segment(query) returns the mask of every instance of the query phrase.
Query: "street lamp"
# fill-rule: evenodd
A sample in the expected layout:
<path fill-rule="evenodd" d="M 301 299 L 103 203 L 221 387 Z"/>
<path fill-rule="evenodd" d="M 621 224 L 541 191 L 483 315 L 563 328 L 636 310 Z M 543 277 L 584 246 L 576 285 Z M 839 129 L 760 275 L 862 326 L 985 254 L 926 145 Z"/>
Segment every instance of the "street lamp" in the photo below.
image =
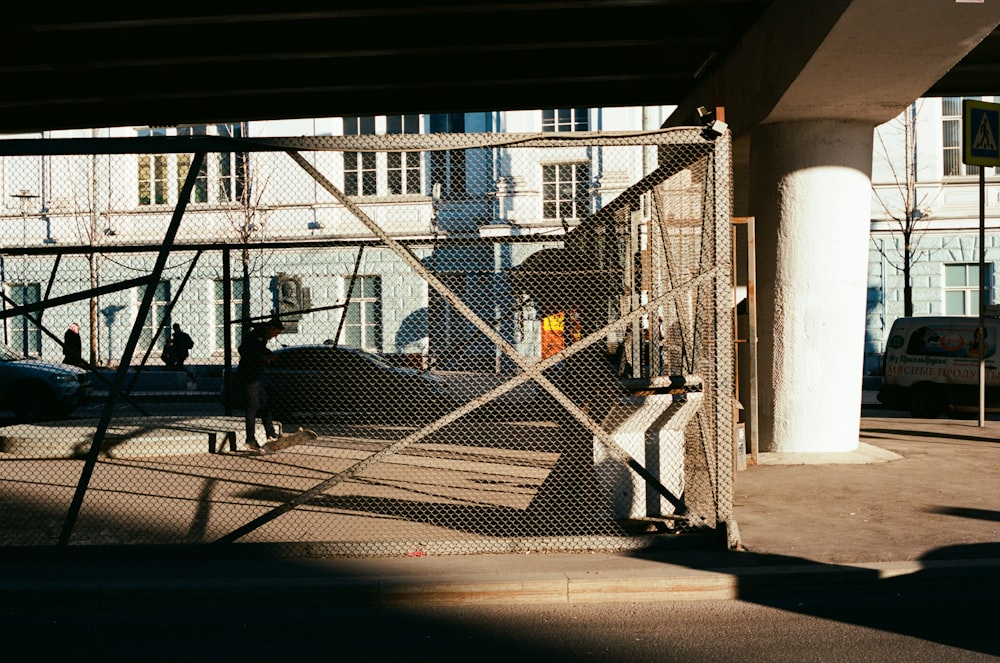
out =
<path fill-rule="evenodd" d="M 17 193 L 11 196 L 19 201 L 22 220 L 22 247 L 26 247 L 27 243 L 27 209 L 29 201 L 33 199 L 39 198 L 39 196 L 31 193 L 29 190 L 22 189 Z"/>

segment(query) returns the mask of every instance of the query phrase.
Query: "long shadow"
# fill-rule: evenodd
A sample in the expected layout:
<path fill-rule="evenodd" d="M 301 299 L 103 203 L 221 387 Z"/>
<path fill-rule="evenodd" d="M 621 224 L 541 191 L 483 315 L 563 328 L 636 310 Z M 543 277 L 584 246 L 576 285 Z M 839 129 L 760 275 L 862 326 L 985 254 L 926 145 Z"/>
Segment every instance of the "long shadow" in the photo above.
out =
<path fill-rule="evenodd" d="M 799 614 L 861 626 L 990 655 L 1000 655 L 1000 638 L 995 627 L 996 593 L 1000 585 L 1000 542 L 942 547 L 919 558 L 926 568 L 906 575 L 883 577 L 878 569 L 824 563 L 793 556 L 747 552 L 715 551 L 671 552 L 639 551 L 626 554 L 699 570 L 736 573 L 738 600 Z"/>
<path fill-rule="evenodd" d="M 329 581 L 352 581 L 351 562 L 318 565 L 308 559 L 275 559 L 275 547 L 243 545 L 220 548 L 199 545 L 179 547 L 97 546 L 88 555 L 46 566 L 29 557 L 4 566 L 3 577 L 21 580 L 24 574 L 44 580 L 46 592 L 7 597 L 8 642 L 40 643 L 58 632 L 56 646 L 77 649 L 93 639 L 93 623 L 114 624 L 116 641 L 102 650 L 115 655 L 163 645 L 182 632 L 186 647 L 194 647 L 199 654 L 244 654 L 256 661 L 287 646 L 297 653 L 328 651 L 334 633 L 338 653 L 361 656 L 407 655 L 408 660 L 468 660 L 469 652 L 454 653 L 459 645 L 475 643 L 475 660 L 580 660 L 555 645 L 530 641 L 528 631 L 499 634 L 429 610 L 330 603 Z M 759 554 L 751 551 L 649 549 L 630 554 L 672 565 L 711 571 L 740 569 L 739 600 L 800 614 L 885 631 L 988 655 L 1000 655 L 1000 645 L 993 624 L 997 578 L 996 566 L 970 567 L 950 561 L 1000 559 L 1000 543 L 940 547 L 921 558 L 928 568 L 906 576 L 881 578 L 875 569 L 821 563 L 795 556 Z M 510 536 L 532 535 L 540 523 L 512 508 L 437 503 L 349 497 L 318 498 L 315 506 L 342 509 L 358 508 L 445 527 L 468 528 L 468 523 L 505 523 Z M 287 588 L 262 597 L 247 591 L 241 581 L 261 576 L 288 579 Z M 997 511 L 942 506 L 939 511 L 992 522 L 999 518 Z M 150 594 L 128 591 L 126 579 L 159 578 L 158 590 Z M 77 581 L 99 578 L 110 582 L 91 595 L 79 589 Z M 271 488 L 251 491 L 258 499 L 285 499 L 287 492 Z M 209 577 L 208 589 L 191 590 L 187 578 Z M 188 534 L 197 537 L 201 525 L 196 515 Z M 209 498 L 213 486 L 205 484 L 201 497 Z"/>
<path fill-rule="evenodd" d="M 921 438 L 948 439 L 964 441 L 989 442 L 1000 442 L 1000 440 L 990 436 L 990 432 L 985 432 L 981 435 L 964 435 L 939 432 L 925 431 L 919 431 L 907 429 L 866 429 L 862 431 L 862 438 L 878 434 L 889 435 L 893 436 L 904 435 L 908 437 Z"/>
<path fill-rule="evenodd" d="M 561 515 L 551 511 L 532 508 L 524 509 L 492 505 L 476 505 L 375 497 L 364 495 L 333 496 L 323 495 L 309 500 L 303 506 L 387 517 L 492 538 L 559 536 L 626 536 L 625 532 L 612 519 L 598 517 L 583 510 L 575 514 L 564 511 Z M 278 489 L 269 488 L 248 491 L 240 496 L 249 499 L 281 503 L 291 498 L 295 493 Z"/>
<path fill-rule="evenodd" d="M 996 566 L 961 565 L 959 561 L 1000 559 L 1000 542 L 941 547 L 921 557 L 927 568 L 909 575 L 883 578 L 876 569 L 823 563 L 796 556 L 761 554 L 752 551 L 649 549 L 629 554 L 669 564 L 710 571 L 740 569 L 739 599 L 796 613 L 873 628 L 991 655 L 1000 655 L 1000 646 L 992 624 L 997 580 Z M 226 559 L 224 568 L 196 558 L 188 570 L 194 573 L 220 573 L 215 589 L 190 594 L 181 583 L 157 614 L 165 639 L 179 630 L 196 643 L 200 654 L 247 652 L 264 657 L 275 642 L 290 647 L 292 638 L 281 633 L 266 643 L 242 634 L 264 632 L 275 622 L 315 627 L 330 648 L 329 633 L 315 615 L 337 618 L 323 604 L 323 592 L 304 586 L 281 598 L 271 597 L 252 608 L 243 604 L 240 579 L 258 576 L 265 561 L 270 574 L 276 570 L 273 560 L 250 560 L 246 565 Z M 472 533 L 502 536 L 606 534 L 607 518 L 551 522 L 560 511 L 539 508 L 540 504 L 524 509 L 486 504 L 443 504 L 447 496 L 428 493 L 423 499 L 408 500 L 355 495 L 315 497 L 308 506 L 370 513 Z M 411 646 L 425 633 L 442 638 L 466 638 L 476 640 L 477 660 L 577 660 L 554 647 L 526 646 L 522 632 L 500 637 L 459 623 L 385 607 L 373 612 L 356 611 L 371 616 L 374 624 L 351 640 L 338 640 L 337 652 L 368 656 L 387 652 L 386 623 Z M 126 612 L 150 618 L 143 610 L 123 610 L 122 606 L 151 605 L 163 596 L 110 598 L 107 591 L 91 598 L 75 593 L 70 601 L 61 601 L 53 591 L 37 600 L 50 601 L 34 635 L 36 639 L 52 633 L 53 605 L 58 611 L 81 607 L 80 615 L 59 622 L 59 636 L 75 646 L 94 636 L 78 624 L 93 624 L 91 610 L 114 610 L 119 621 Z M 283 563 L 287 578 L 312 580 L 321 588 L 323 579 L 351 579 L 350 567 L 312 567 L 308 559 Z M 60 570 L 67 578 L 124 577 L 121 566 L 70 565 Z M 166 642 L 139 628 L 130 631 L 128 618 L 116 624 L 121 646 Z M 1000 512 L 941 505 L 932 511 L 990 522 L 1000 521 Z M 195 515 L 186 536 L 192 541 L 202 536 L 207 505 L 215 489 L 210 480 L 202 488 L 200 500 L 206 501 Z M 280 504 L 295 493 L 270 486 L 248 489 L 243 495 Z M 157 559 L 181 557 L 177 548 L 164 547 L 134 562 L 133 568 L 148 563 L 150 576 L 158 574 Z M 550 487 L 552 504 L 563 502 L 562 518 L 566 520 L 565 499 L 580 487 L 569 484 Z M 149 541 L 154 520 L 132 523 L 135 535 Z M 214 553 L 234 556 L 249 549 L 243 545 L 212 549 Z M 298 645 L 323 650 L 318 636 L 305 635 Z M 205 554 L 205 546 L 189 546 L 184 550 L 192 555 Z M 102 564 L 132 553 L 121 547 Z M 7 498 L 7 507 L 14 509 L 29 506 Z M 397 654 L 421 654 L 421 650 L 398 649 Z M 578 478 L 579 471 L 549 473 Z M 231 635 L 228 641 L 211 637 L 218 632 Z M 43 518 L 47 509 L 34 505 L 34 511 Z M 275 551 L 266 547 L 259 554 L 264 557 Z M 427 653 L 439 651 L 427 642 Z M 570 466 L 578 469 L 582 456 Z"/>
<path fill-rule="evenodd" d="M 934 513 L 944 515 L 950 515 L 972 519 L 994 522 L 1000 522 L 1000 511 L 985 509 L 976 509 L 961 507 L 936 506 L 926 510 L 930 513 Z"/>

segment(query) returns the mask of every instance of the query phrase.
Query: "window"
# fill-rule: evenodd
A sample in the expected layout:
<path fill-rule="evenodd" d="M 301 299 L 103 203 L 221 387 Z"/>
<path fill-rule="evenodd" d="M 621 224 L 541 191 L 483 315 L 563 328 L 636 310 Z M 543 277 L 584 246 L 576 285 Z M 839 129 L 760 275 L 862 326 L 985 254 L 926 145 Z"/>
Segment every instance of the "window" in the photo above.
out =
<path fill-rule="evenodd" d="M 207 165 L 203 160 L 202 162 L 192 190 L 189 202 L 196 203 L 203 203 L 208 202 L 208 186 Z M 186 180 L 191 164 L 192 156 L 189 154 L 179 154 L 177 157 L 177 190 L 181 191 Z"/>
<path fill-rule="evenodd" d="M 943 161 L 943 173 L 944 177 L 979 176 L 979 166 L 967 165 L 962 162 L 963 151 L 962 146 L 962 127 L 963 121 L 962 98 L 956 97 L 947 97 L 942 99 Z M 995 170 L 991 168 L 986 171 L 987 176 L 994 174 Z M 982 97 L 967 97 L 969 99 L 978 100 Z"/>
<path fill-rule="evenodd" d="M 464 197 L 466 193 L 466 150 L 448 150 L 444 151 L 431 152 L 429 157 L 431 176 L 432 194 L 436 188 L 440 196 L 453 198 Z M 450 114 L 436 114 L 429 116 L 428 121 L 430 133 L 465 133 L 465 113 L 452 113 Z"/>
<path fill-rule="evenodd" d="M 377 194 L 376 152 L 344 152 L 344 185 L 345 193 L 350 196 L 372 196 Z M 372 115 L 363 117 L 344 117 L 344 135 L 375 135 L 375 119 Z"/>
<path fill-rule="evenodd" d="M 421 154 L 416 152 L 388 152 L 387 157 L 388 190 L 390 194 L 419 194 L 421 187 Z M 419 134 L 419 115 L 388 115 L 386 134 Z"/>
<path fill-rule="evenodd" d="M 215 153 L 207 156 L 198 173 L 188 203 L 204 203 L 226 201 L 239 202 L 244 200 L 248 180 L 247 153 Z M 150 154 L 137 156 L 139 205 L 162 205 L 176 203 L 184 184 L 192 161 L 192 154 Z M 139 129 L 136 134 L 140 137 L 175 135 L 180 136 L 200 136 L 209 134 L 227 137 L 242 137 L 244 132 L 241 124 L 207 126 L 187 126 L 169 129 L 161 127 Z M 210 186 L 210 180 L 218 183 L 214 190 Z"/>
<path fill-rule="evenodd" d="M 979 265 L 974 263 L 966 264 L 944 264 L 944 315 L 979 315 L 979 282 L 980 278 Z M 989 266 L 986 275 L 988 284 L 990 281 Z"/>
<path fill-rule="evenodd" d="M 584 218 L 589 212 L 589 191 L 590 169 L 588 162 L 574 163 L 548 164 L 542 165 L 543 195 L 543 218 L 564 220 Z"/>
<path fill-rule="evenodd" d="M 167 155 L 161 154 L 154 155 L 138 155 L 138 173 L 139 205 L 167 204 L 168 200 L 168 164 Z M 163 128 L 154 128 L 152 129 L 139 129 L 138 137 L 165 136 L 167 131 Z"/>
<path fill-rule="evenodd" d="M 542 111 L 542 132 L 556 132 L 589 131 L 589 126 L 588 109 L 584 108 L 575 108 L 571 109 L 546 109 Z"/>
<path fill-rule="evenodd" d="M 155 288 L 150 310 L 141 330 L 139 340 L 139 347 L 148 348 L 152 343 L 153 333 L 163 325 L 163 329 L 158 337 L 161 344 L 166 342 L 165 332 L 169 332 L 168 308 L 170 301 L 170 284 L 166 281 L 160 281 Z"/>
<path fill-rule="evenodd" d="M 377 194 L 376 165 L 376 154 L 372 152 L 344 152 L 345 166 L 345 194 L 353 196 L 362 195 L 372 196 Z"/>
<path fill-rule="evenodd" d="M 41 356 L 41 329 L 26 316 L 17 316 L 9 319 L 9 344 L 13 349 L 18 350 L 25 356 Z M 40 283 L 20 283 L 7 285 L 8 295 L 15 305 L 25 305 L 40 302 L 41 287 Z"/>
<path fill-rule="evenodd" d="M 195 181 L 189 202 L 196 203 L 208 203 L 208 171 L 207 162 L 203 160 Z M 188 175 L 192 159 L 192 154 L 178 154 L 177 159 L 177 192 L 181 191 Z M 201 126 L 177 128 L 177 136 L 202 136 L 207 134 L 206 127 Z"/>
<path fill-rule="evenodd" d="M 214 294 L 213 293 L 214 330 L 215 348 L 221 350 L 225 348 L 225 327 L 226 317 L 224 295 L 224 282 L 220 278 L 213 282 Z M 245 297 L 245 282 L 241 279 L 231 279 L 231 297 L 230 320 L 240 320 L 242 316 L 242 308 Z M 239 343 L 239 333 L 232 333 L 232 340 L 234 349 Z"/>
<path fill-rule="evenodd" d="M 428 330 L 430 354 L 438 361 L 452 352 L 463 351 L 473 331 L 471 323 L 460 313 L 435 289 L 429 287 Z M 440 272 L 436 275 L 446 287 L 461 300 L 467 301 L 466 273 Z"/>
<path fill-rule="evenodd" d="M 358 275 L 351 289 L 348 304 L 344 312 L 345 319 L 342 344 L 378 353 L 381 349 L 381 277 L 368 275 Z M 351 277 L 344 277 L 345 290 L 351 286 Z"/>
<path fill-rule="evenodd" d="M 243 152 L 234 152 L 232 153 L 218 153 L 218 172 L 219 196 L 221 201 L 242 202 L 246 199 L 246 188 L 248 184 L 247 153 Z M 239 123 L 230 125 L 218 125 L 216 129 L 218 136 L 240 138 L 243 134 L 242 127 Z"/>

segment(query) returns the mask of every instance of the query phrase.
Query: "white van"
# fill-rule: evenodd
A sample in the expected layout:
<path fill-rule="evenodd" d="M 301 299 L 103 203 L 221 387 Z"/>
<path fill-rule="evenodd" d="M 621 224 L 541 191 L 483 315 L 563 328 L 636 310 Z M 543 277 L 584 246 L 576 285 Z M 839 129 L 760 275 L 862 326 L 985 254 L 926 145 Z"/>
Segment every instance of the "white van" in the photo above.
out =
<path fill-rule="evenodd" d="M 886 344 L 883 383 L 877 399 L 886 406 L 909 410 L 913 417 L 934 418 L 960 410 L 979 409 L 979 350 L 976 335 L 979 317 L 925 316 L 897 319 L 893 324 Z M 1000 374 L 996 355 L 997 341 L 1000 336 L 1000 318 L 985 317 L 986 339 L 986 406 L 992 409 L 1000 406 Z"/>

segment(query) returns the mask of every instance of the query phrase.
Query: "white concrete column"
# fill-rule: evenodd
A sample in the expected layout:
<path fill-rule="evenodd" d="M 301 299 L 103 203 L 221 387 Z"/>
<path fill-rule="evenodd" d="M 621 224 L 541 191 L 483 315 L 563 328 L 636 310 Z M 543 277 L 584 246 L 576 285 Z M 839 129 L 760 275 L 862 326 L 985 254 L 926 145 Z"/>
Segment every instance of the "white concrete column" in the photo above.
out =
<path fill-rule="evenodd" d="M 759 343 L 759 444 L 763 451 L 790 452 L 846 452 L 858 448 L 867 278 L 867 243 L 869 238 L 873 125 L 864 121 L 810 120 L 764 124 L 753 129 L 750 157 L 749 213 L 756 216 Z"/>

